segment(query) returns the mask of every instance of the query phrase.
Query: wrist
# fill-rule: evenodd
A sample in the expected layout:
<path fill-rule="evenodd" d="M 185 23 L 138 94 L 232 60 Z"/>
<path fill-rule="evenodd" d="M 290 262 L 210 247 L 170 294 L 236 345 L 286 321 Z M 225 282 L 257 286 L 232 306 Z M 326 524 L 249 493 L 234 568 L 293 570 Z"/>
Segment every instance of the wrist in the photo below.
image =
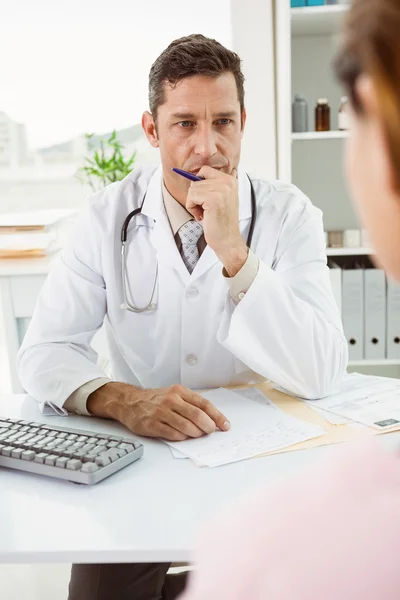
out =
<path fill-rule="evenodd" d="M 226 272 L 230 278 L 234 277 L 242 268 L 248 259 L 248 255 L 249 249 L 246 245 L 242 239 L 238 243 L 230 246 L 223 251 L 217 254 L 219 259 L 223 265 Z"/>
<path fill-rule="evenodd" d="M 124 383 L 116 382 L 110 382 L 101 387 L 89 395 L 87 401 L 87 410 L 94 416 L 107 419 L 117 420 L 122 422 L 123 415 L 122 412 L 125 404 L 124 401 L 125 396 L 128 392 L 132 393 L 132 386 Z"/>

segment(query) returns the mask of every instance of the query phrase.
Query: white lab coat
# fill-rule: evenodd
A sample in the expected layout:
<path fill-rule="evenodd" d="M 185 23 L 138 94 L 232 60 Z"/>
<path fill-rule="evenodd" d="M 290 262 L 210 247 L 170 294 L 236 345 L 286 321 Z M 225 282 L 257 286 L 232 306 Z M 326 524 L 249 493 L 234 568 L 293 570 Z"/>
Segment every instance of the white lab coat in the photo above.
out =
<path fill-rule="evenodd" d="M 163 204 L 161 168 L 137 168 L 121 182 L 110 185 L 90 198 L 71 239 L 53 266 L 39 296 L 35 312 L 18 356 L 19 375 L 24 389 L 40 402 L 51 402 L 61 407 L 70 394 L 86 382 L 106 375 L 96 363 L 97 355 L 90 345 L 93 336 L 105 321 L 113 379 L 145 388 L 157 388 L 179 383 L 193 389 L 252 383 L 268 378 L 290 392 L 309 398 L 322 397 L 340 380 L 346 370 L 348 354 L 339 314 L 331 289 L 326 258 L 321 212 L 294 186 L 252 178 L 257 200 L 257 216 L 252 248 L 261 261 L 258 274 L 244 297 L 237 306 L 230 297 L 228 284 L 222 273 L 222 266 L 211 248 L 207 247 L 190 276 L 178 251 Z M 138 314 L 122 310 L 121 259 L 121 227 L 128 213 L 141 205 L 146 192 L 142 213 L 131 221 L 128 231 L 127 269 L 134 305 L 140 306 L 148 304 L 158 261 L 158 278 L 155 296 L 156 311 Z M 249 229 L 251 214 L 250 184 L 245 173 L 239 174 L 240 228 L 245 240 Z"/>

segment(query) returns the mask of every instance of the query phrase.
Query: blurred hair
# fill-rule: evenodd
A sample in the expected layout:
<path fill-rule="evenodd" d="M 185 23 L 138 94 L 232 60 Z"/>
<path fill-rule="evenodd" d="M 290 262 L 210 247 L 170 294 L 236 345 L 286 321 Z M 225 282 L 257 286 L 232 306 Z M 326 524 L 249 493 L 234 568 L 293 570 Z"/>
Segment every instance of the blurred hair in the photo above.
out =
<path fill-rule="evenodd" d="M 361 75 L 368 75 L 372 81 L 377 94 L 378 103 L 391 157 L 397 176 L 397 186 L 400 191 L 400 0 L 354 0 L 343 27 L 341 46 L 334 63 L 336 73 L 338 78 L 346 88 L 353 108 L 359 115 L 363 115 L 364 111 L 361 101 L 357 94 L 356 82 Z"/>

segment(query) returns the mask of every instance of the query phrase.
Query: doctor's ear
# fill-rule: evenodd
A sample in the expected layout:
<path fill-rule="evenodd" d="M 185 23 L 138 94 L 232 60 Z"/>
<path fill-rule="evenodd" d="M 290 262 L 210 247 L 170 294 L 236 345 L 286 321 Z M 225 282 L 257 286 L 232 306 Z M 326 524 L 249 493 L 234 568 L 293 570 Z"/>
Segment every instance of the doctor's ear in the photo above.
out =
<path fill-rule="evenodd" d="M 156 124 L 154 120 L 152 115 L 148 111 L 144 111 L 142 118 L 142 127 L 149 142 L 154 148 L 159 148 L 159 142 L 157 133 Z"/>

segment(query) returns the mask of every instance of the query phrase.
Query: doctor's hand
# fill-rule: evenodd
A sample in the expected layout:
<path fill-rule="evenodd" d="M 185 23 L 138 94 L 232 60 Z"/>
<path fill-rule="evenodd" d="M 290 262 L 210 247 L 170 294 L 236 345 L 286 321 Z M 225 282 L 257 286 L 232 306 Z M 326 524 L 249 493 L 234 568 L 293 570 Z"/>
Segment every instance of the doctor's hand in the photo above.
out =
<path fill-rule="evenodd" d="M 239 206 L 237 173 L 235 168 L 230 175 L 205 165 L 196 175 L 203 177 L 204 181 L 192 182 L 187 196 L 186 207 L 196 220 L 202 223 L 206 242 L 213 250 L 225 268 L 230 277 L 235 276 L 246 262 L 248 255 L 248 249 L 239 229 Z"/>
<path fill-rule="evenodd" d="M 178 385 L 150 390 L 143 390 L 127 384 L 115 382 L 109 382 L 91 394 L 88 399 L 87 405 L 88 411 L 95 416 L 117 420 L 123 424 L 134 433 L 143 436 L 158 437 L 171 441 L 181 441 L 191 438 L 197 438 L 213 432 L 218 428 L 223 431 L 230 430 L 230 425 L 226 417 L 208 401 L 184 386 Z"/>

